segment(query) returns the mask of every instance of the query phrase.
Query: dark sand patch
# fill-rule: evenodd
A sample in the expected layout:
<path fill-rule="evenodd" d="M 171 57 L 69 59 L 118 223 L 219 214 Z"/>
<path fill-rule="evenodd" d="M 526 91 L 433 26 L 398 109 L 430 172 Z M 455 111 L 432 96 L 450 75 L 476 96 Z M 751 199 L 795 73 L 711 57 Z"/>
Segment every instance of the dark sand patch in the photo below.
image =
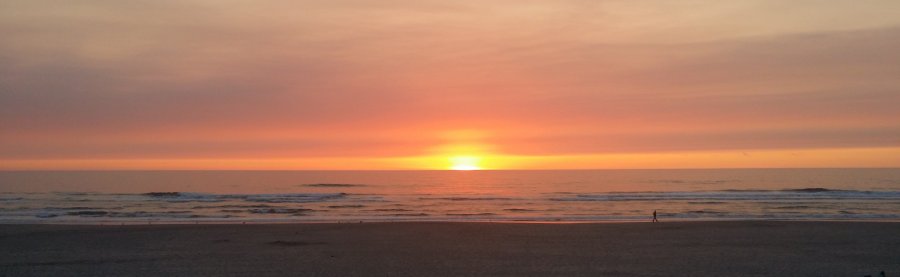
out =
<path fill-rule="evenodd" d="M 290 241 L 276 240 L 278 241 L 273 241 L 266 243 L 270 245 L 281 246 L 285 246 L 290 247 L 297 246 L 318 245 L 324 244 L 325 243 L 317 242 L 293 241 Z"/>
<path fill-rule="evenodd" d="M 33 266 L 49 266 L 72 265 L 92 265 L 115 264 L 127 263 L 146 262 L 158 261 L 163 259 L 150 258 L 152 259 L 116 259 L 94 260 L 85 259 L 71 260 L 54 261 L 42 262 L 26 262 L 20 263 L 0 264 L 0 267 L 9 266 L 24 266 L 28 267 Z"/>

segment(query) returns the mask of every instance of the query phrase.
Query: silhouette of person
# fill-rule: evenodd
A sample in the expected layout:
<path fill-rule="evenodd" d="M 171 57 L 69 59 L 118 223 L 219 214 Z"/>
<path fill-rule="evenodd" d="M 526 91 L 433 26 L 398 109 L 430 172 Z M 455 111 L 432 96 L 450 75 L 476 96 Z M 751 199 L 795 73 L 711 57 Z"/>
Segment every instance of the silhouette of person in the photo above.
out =
<path fill-rule="evenodd" d="M 657 212 L 655 209 L 653 212 L 653 217 L 652 222 L 659 222 L 657 218 Z"/>

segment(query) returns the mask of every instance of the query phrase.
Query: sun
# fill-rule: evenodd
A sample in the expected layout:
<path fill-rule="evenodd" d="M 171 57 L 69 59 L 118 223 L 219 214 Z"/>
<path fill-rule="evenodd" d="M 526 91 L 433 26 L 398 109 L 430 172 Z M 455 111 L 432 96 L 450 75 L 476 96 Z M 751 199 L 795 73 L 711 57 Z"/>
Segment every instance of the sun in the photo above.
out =
<path fill-rule="evenodd" d="M 449 158 L 450 162 L 450 170 L 478 170 L 482 169 L 479 165 L 481 158 L 473 156 L 455 156 Z"/>

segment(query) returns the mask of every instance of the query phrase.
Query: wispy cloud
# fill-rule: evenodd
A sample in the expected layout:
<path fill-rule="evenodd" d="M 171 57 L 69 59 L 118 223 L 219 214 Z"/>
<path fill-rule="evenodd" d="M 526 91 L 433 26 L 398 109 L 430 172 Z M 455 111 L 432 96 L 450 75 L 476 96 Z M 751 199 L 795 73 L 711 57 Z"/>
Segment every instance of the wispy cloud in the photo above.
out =
<path fill-rule="evenodd" d="M 479 130 L 488 133 L 480 142 L 494 145 L 493 150 L 512 155 L 553 155 L 743 149 L 900 147 L 900 80 L 900 4 L 894 1 L 783 2 L 633 1 L 376 1 L 299 2 L 295 1 L 97 1 L 6 1 L 0 5 L 0 111 L 0 159 L 79 158 L 172 158 L 387 157 L 423 155 L 449 141 L 439 134 L 452 130 Z"/>

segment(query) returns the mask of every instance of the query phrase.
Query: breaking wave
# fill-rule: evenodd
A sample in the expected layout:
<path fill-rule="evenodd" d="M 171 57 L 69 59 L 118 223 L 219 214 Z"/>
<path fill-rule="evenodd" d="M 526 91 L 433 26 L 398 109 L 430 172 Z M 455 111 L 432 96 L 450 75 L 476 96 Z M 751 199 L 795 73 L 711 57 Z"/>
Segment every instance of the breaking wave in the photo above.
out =
<path fill-rule="evenodd" d="M 229 200 L 240 200 L 252 202 L 277 203 L 300 203 L 321 202 L 344 197 L 348 194 L 342 193 L 305 193 L 283 194 L 212 194 L 194 193 L 172 192 L 152 192 L 143 194 L 152 198 L 156 198 L 170 202 L 219 202 Z"/>
<path fill-rule="evenodd" d="M 713 201 L 739 201 L 778 200 L 900 200 L 900 191 L 867 191 L 845 190 L 835 190 L 820 188 L 807 188 L 803 189 L 767 190 L 733 190 L 711 191 L 681 192 L 620 192 L 589 194 L 578 194 L 573 196 L 557 197 L 549 198 L 553 201 L 663 201 L 667 200 L 712 202 Z"/>

